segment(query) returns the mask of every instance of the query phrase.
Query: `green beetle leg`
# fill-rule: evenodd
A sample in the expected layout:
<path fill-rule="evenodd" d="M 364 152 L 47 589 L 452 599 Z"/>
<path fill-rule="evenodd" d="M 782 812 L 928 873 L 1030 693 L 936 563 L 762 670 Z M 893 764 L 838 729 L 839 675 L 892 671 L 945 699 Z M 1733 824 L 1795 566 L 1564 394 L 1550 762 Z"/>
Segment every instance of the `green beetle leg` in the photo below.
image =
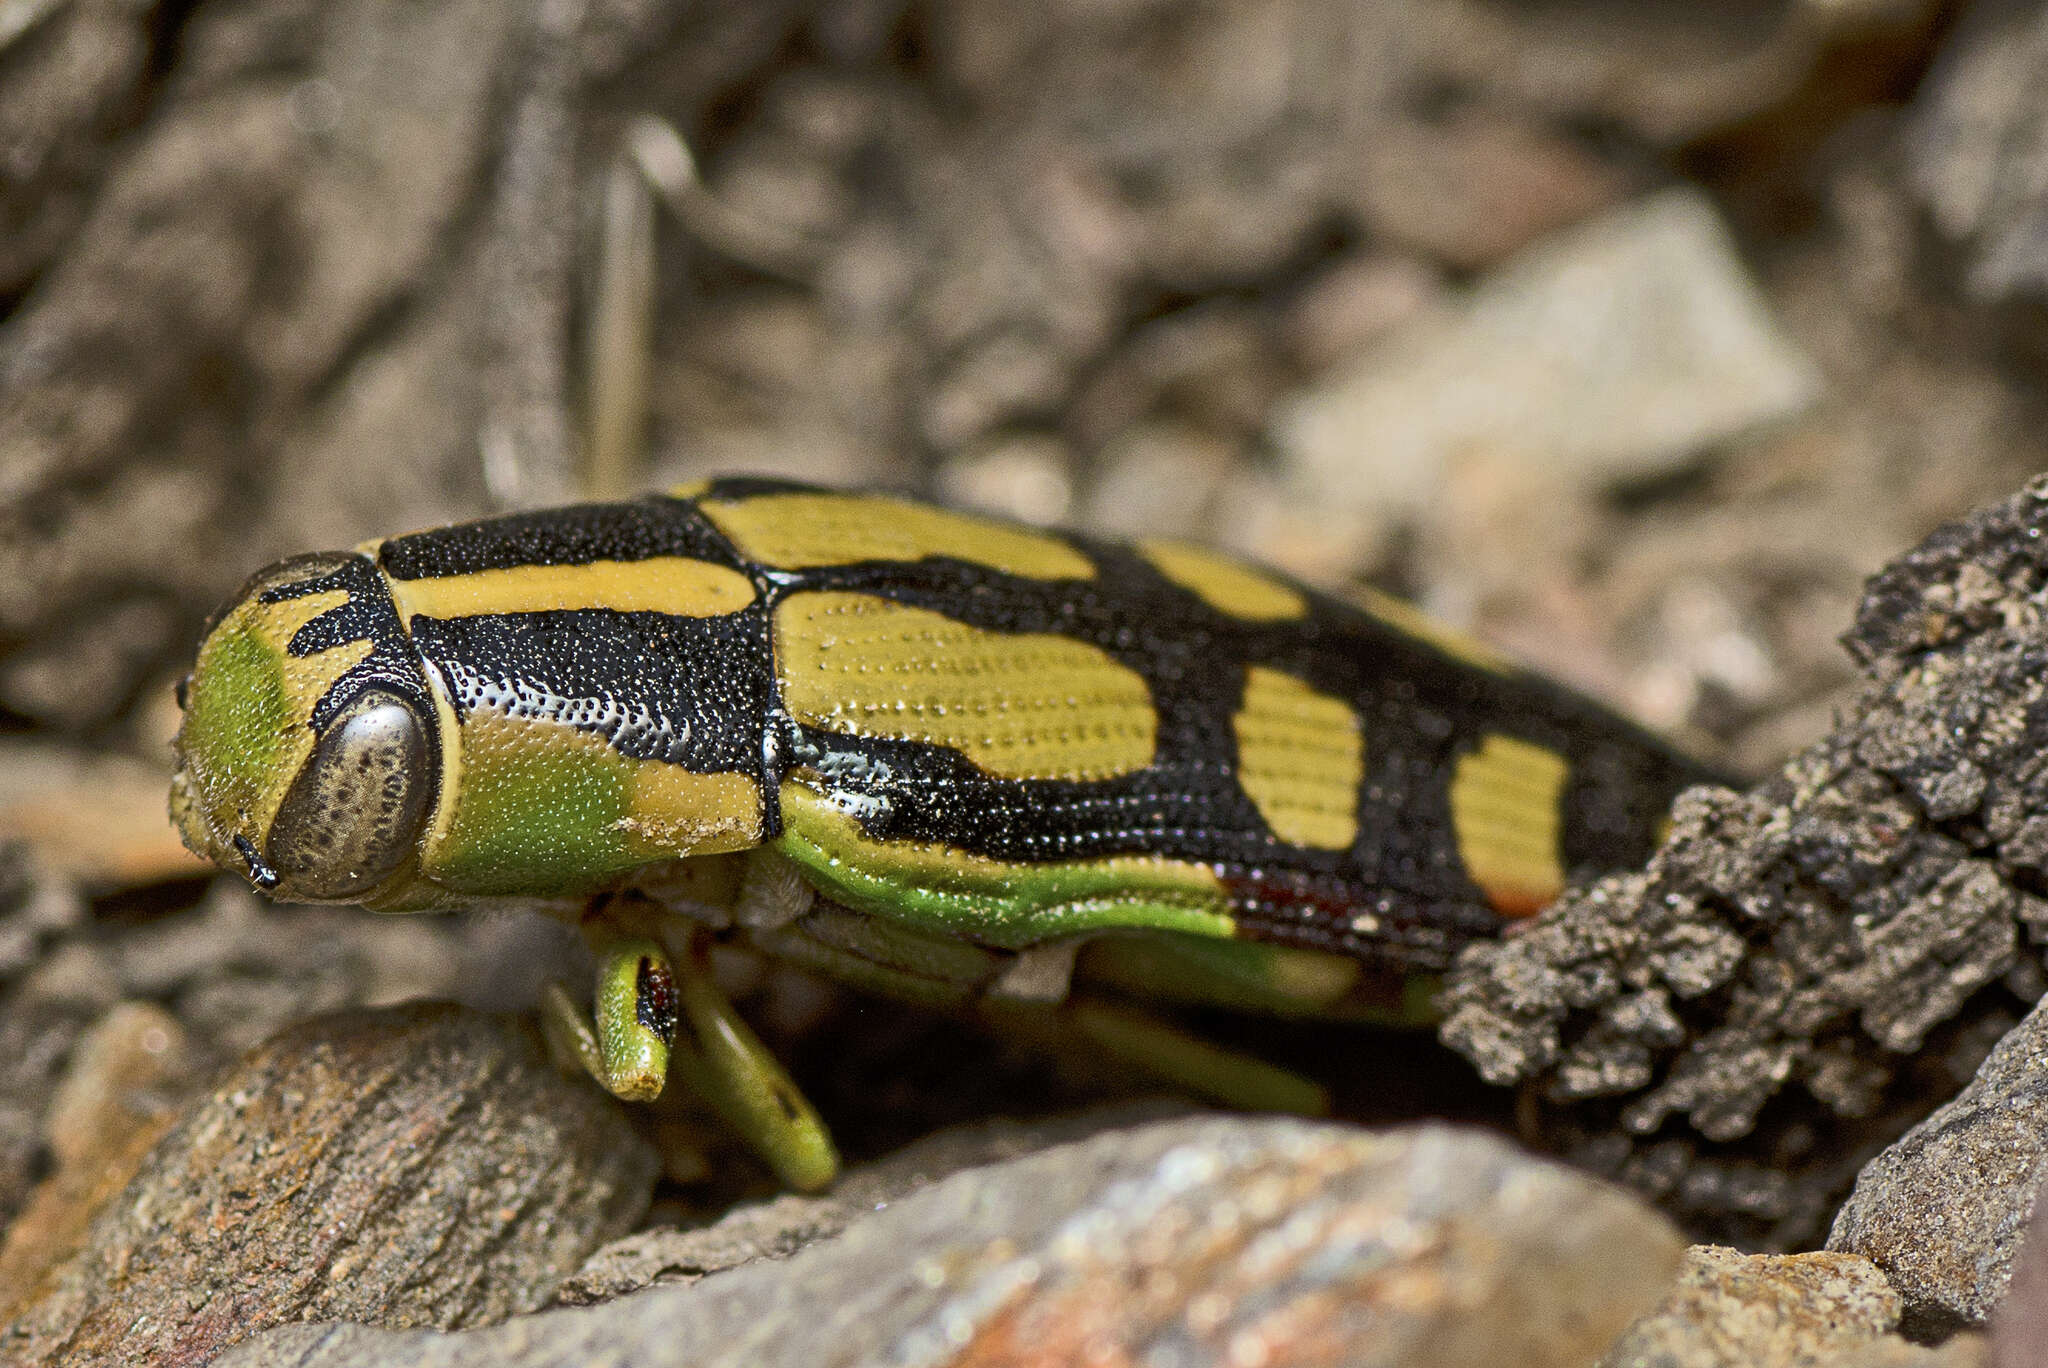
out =
<path fill-rule="evenodd" d="M 766 1161 L 785 1184 L 804 1192 L 828 1187 L 838 1174 L 839 1158 L 822 1119 L 768 1049 L 749 1028 L 713 980 L 700 940 L 682 960 L 675 978 L 682 1018 L 690 1030 L 672 1049 L 671 1065 Z"/>
<path fill-rule="evenodd" d="M 1330 1112 L 1328 1091 L 1316 1082 L 1255 1057 L 1215 1045 L 1164 1021 L 1121 1004 L 1112 1004 L 1098 998 L 1076 997 L 1059 1010 L 1061 1019 L 1080 1035 L 1114 1056 L 1194 1093 L 1239 1108 L 1320 1116 Z"/>
<path fill-rule="evenodd" d="M 604 936 L 597 947 L 598 965 L 593 1001 L 594 1021 L 584 1016 L 558 981 L 546 985 L 542 1002 L 542 1024 L 555 1055 L 573 1060 L 610 1092 L 625 1101 L 647 1102 L 661 1095 L 669 1069 L 677 1026 L 677 995 L 674 970 L 665 949 L 647 936 Z"/>
<path fill-rule="evenodd" d="M 998 956 L 960 939 L 930 934 L 852 912 L 822 899 L 810 911 L 790 924 L 752 934 L 752 943 L 766 953 L 887 997 L 934 1007 L 958 1007 L 970 1004 L 1002 966 Z"/>

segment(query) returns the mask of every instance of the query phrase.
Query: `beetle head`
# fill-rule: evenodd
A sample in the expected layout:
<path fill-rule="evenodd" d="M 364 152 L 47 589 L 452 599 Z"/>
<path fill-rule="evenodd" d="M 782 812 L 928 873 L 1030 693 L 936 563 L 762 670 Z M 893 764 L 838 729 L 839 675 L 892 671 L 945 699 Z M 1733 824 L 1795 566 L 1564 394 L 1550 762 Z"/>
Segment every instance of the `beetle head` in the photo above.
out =
<path fill-rule="evenodd" d="M 436 784 L 436 721 L 421 669 L 373 561 L 358 553 L 325 553 L 281 562 L 255 575 L 209 624 L 194 669 L 179 688 L 185 717 L 178 735 L 170 808 L 183 840 L 193 851 L 283 897 L 311 901 L 358 901 L 370 895 L 408 862 L 431 810 Z"/>

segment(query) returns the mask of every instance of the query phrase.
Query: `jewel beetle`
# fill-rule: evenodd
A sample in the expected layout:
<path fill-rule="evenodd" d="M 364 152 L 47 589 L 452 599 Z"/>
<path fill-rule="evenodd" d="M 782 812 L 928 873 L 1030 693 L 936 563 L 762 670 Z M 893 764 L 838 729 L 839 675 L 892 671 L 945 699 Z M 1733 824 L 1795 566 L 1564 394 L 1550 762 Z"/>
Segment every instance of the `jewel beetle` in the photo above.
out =
<path fill-rule="evenodd" d="M 797 1186 L 828 1182 L 836 1163 L 823 1124 L 711 982 L 703 946 L 731 938 L 877 991 L 944 1005 L 1066 1002 L 1099 1038 L 1174 1075 L 1235 1067 L 1106 1004 L 1149 996 L 1309 1015 L 1344 1015 L 1372 983 L 1427 984 L 1461 948 L 1541 909 L 1574 873 L 1641 862 L 1679 789 L 1715 776 L 1647 731 L 1386 598 L 1348 601 L 1210 550 L 1170 541 L 1115 542 L 974 516 L 895 496 L 729 477 L 661 495 L 501 516 L 291 559 L 258 573 L 209 625 L 185 686 L 171 813 L 188 846 L 280 898 L 423 912 L 514 898 L 549 902 L 584 925 L 600 964 L 590 1013 L 552 989 L 545 1016 L 560 1047 L 621 1097 L 648 1098 L 681 1071 Z M 1256 1098 L 1267 1075 L 1235 1077 Z"/>

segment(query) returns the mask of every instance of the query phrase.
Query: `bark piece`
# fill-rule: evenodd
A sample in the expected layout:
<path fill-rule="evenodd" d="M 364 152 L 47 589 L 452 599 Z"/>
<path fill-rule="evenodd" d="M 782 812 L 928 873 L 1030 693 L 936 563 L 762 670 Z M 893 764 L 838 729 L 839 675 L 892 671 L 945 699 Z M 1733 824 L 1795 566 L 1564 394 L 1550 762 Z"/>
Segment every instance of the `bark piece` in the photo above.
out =
<path fill-rule="evenodd" d="M 168 768 L 119 755 L 7 738 L 0 741 L 0 841 L 24 841 L 34 848 L 41 864 L 94 889 L 125 888 L 205 875 L 211 868 L 185 849 L 164 815 Z"/>
<path fill-rule="evenodd" d="M 1871 581 L 1848 645 L 1867 681 L 1832 733 L 1750 794 L 1698 789 L 1678 804 L 1671 839 L 1644 872 L 1616 875 L 1570 891 L 1523 935 L 1470 950 L 1450 976 L 1443 1037 L 1497 1083 L 1531 1083 L 1551 1107 L 1552 1141 L 1573 1157 L 1657 1193 L 1703 1232 L 1780 1245 L 1811 1239 L 1859 1164 L 1960 1087 L 2039 982 L 2039 947 L 2048 919 L 2038 880 L 2037 819 L 2048 811 L 2048 548 L 2048 483 L 2041 483 L 1940 532 Z"/>

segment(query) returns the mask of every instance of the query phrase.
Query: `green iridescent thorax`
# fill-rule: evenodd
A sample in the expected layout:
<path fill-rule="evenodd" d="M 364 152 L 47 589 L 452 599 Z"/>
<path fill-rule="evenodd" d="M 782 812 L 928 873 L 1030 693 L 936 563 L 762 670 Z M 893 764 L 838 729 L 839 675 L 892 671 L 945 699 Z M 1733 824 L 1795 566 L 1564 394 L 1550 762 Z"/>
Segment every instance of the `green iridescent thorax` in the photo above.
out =
<path fill-rule="evenodd" d="M 650 862 L 743 849 L 758 843 L 763 825 L 759 784 L 752 776 L 735 773 L 698 774 L 672 764 L 623 756 L 600 735 L 551 721 L 513 717 L 480 707 L 464 717 L 446 760 L 453 799 L 421 848 L 420 876 L 445 893 L 467 897 L 505 895 L 550 898 L 596 892 Z"/>
<path fill-rule="evenodd" d="M 586 892 L 647 859 L 630 841 L 624 824 L 630 813 L 630 764 L 597 738 L 555 724 L 515 720 L 485 711 L 472 715 L 460 730 L 461 770 L 449 823 L 432 841 L 425 872 L 441 888 L 469 895 L 547 895 Z"/>

